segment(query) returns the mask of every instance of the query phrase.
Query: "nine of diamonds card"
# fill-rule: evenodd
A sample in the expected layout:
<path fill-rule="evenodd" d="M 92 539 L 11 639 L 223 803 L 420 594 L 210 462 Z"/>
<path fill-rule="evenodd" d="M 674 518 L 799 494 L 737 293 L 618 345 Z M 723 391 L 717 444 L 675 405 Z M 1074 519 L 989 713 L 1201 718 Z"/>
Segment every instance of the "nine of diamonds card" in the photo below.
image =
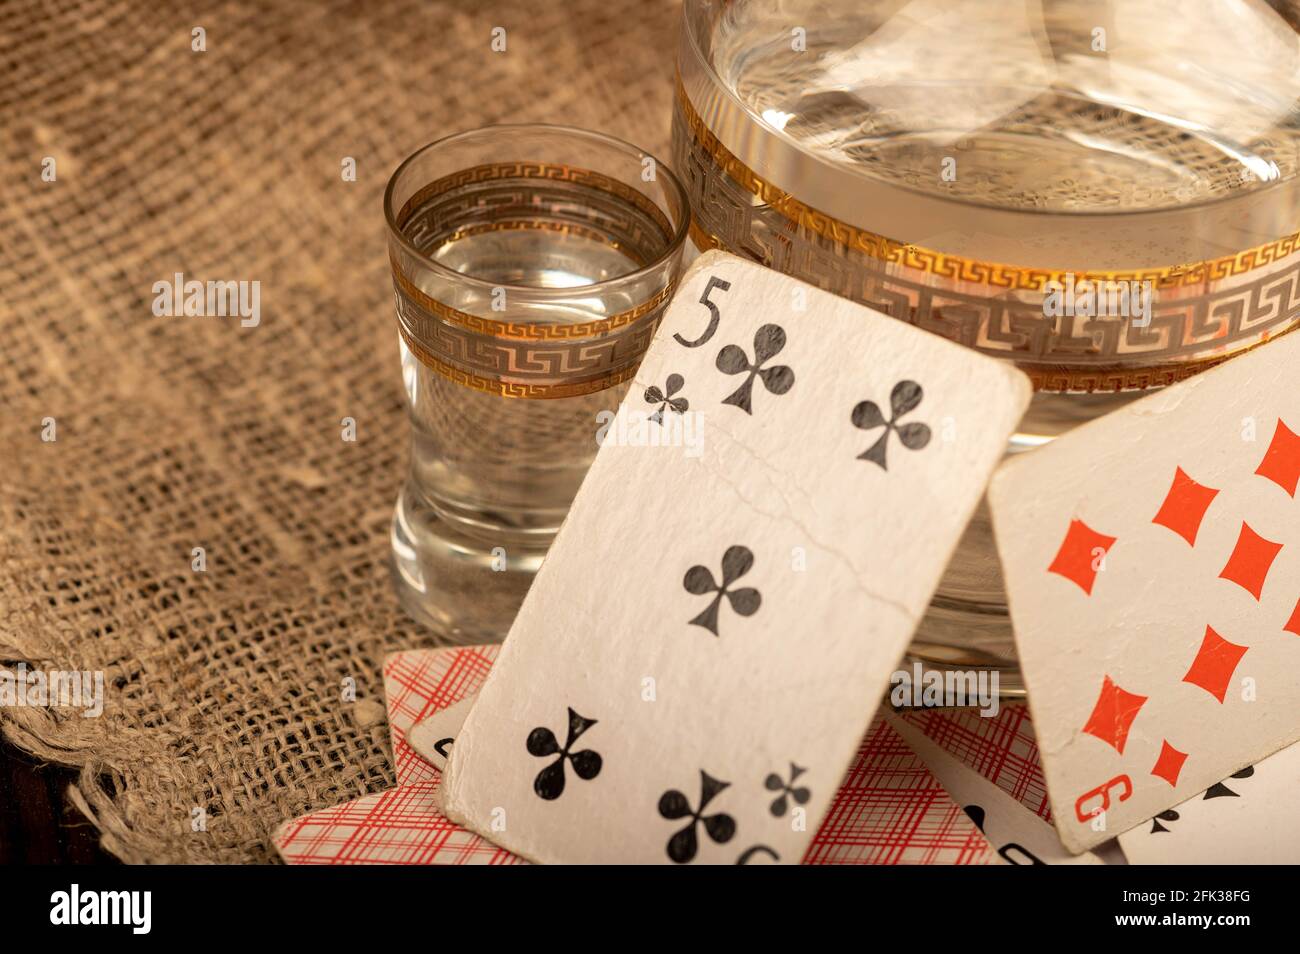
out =
<path fill-rule="evenodd" d="M 1132 404 L 1004 465 L 992 481 L 990 496 L 1017 644 L 1056 823 L 1066 846 L 1078 851 L 1113 837 L 1200 793 L 1300 736 L 1300 395 L 1294 370 L 1300 366 L 1300 335 L 1293 335 Z"/>
<path fill-rule="evenodd" d="M 609 433 L 622 436 L 653 427 L 655 440 L 606 439 L 518 615 L 497 662 L 450 751 L 443 806 L 449 816 L 529 860 L 551 862 L 733 863 L 753 860 L 799 862 L 1029 397 L 1028 379 L 1005 364 L 740 259 L 711 252 L 688 271 Z M 689 445 L 672 438 L 692 414 Z"/>

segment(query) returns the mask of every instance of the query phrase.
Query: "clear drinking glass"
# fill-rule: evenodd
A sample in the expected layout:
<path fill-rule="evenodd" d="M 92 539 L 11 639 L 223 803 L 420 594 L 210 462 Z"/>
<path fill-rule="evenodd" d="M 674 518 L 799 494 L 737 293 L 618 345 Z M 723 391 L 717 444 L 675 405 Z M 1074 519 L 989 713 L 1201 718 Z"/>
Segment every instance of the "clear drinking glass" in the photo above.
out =
<path fill-rule="evenodd" d="M 1008 452 L 1030 449 L 1077 425 L 1300 325 L 1300 0 L 1041 0 L 1004 4 L 979 0 L 685 0 L 673 125 L 674 161 L 692 197 L 694 246 L 727 249 L 1018 366 L 1032 377 L 1038 392 Z M 1001 667 L 1003 688 L 1014 687 L 1017 663 L 987 507 L 980 509 L 958 548 L 911 649 L 916 657 L 939 666 Z M 1148 291 L 1146 314 L 1061 312 L 1051 292 L 1078 280 L 1106 291 Z"/>
<path fill-rule="evenodd" d="M 660 320 L 679 273 L 689 214 L 686 192 L 669 169 L 641 149 L 599 133 L 556 125 L 493 126 L 455 135 L 425 146 L 399 165 L 388 185 L 385 204 L 402 362 L 412 433 L 410 468 L 396 505 L 391 531 L 394 578 L 401 603 L 414 617 L 456 641 L 473 642 L 502 639 L 597 449 L 598 414 L 616 409 Z"/>

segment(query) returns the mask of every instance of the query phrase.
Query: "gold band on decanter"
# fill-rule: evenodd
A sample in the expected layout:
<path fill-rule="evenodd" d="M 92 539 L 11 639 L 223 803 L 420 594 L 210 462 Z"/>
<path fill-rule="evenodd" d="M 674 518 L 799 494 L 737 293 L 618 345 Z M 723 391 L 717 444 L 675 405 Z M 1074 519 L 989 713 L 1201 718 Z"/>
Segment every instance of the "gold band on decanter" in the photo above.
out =
<path fill-rule="evenodd" d="M 1118 269 L 1041 268 L 987 261 L 901 241 L 861 228 L 807 203 L 761 175 L 729 149 L 700 116 L 679 75 L 673 123 L 674 160 L 692 200 L 691 239 L 699 249 L 718 248 L 737 253 L 995 357 L 1012 360 L 1031 376 L 1037 389 L 1055 391 L 1110 391 L 1160 386 L 1177 381 L 1292 329 L 1300 322 L 1300 233 L 1292 233 L 1229 255 L 1192 262 Z M 1112 316 L 1048 316 L 1043 296 L 1059 285 L 1086 283 L 1150 284 L 1150 313 L 1142 323 Z M 750 130 L 752 142 L 764 142 L 775 133 Z M 1092 227 L 1108 228 L 1103 216 Z"/>

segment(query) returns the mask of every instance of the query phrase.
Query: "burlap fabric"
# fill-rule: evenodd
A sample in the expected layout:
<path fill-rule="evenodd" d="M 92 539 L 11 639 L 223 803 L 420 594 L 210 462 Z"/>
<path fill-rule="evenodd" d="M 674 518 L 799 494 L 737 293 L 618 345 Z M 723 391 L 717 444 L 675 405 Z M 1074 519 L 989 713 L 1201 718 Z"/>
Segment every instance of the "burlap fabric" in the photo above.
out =
<path fill-rule="evenodd" d="M 379 671 L 386 652 L 437 643 L 398 610 L 386 572 L 388 518 L 406 461 L 407 438 L 380 204 L 386 178 L 399 160 L 428 139 L 494 121 L 554 121 L 594 127 L 667 154 L 677 5 L 643 0 L 574 0 L 510 4 L 408 2 L 211 4 L 189 11 L 140 2 L 13 0 L 0 6 L 0 617 L 0 663 L 106 672 L 106 713 L 90 720 L 68 710 L 0 708 L 4 736 L 40 757 L 82 769 L 69 797 L 100 828 L 105 849 L 128 862 L 270 861 L 272 829 L 285 818 L 392 785 Z M 261 325 L 242 329 L 237 318 L 154 317 L 152 284 L 178 272 L 188 279 L 261 281 Z M 505 53 L 489 48 L 494 26 L 507 28 Z M 192 548 L 206 548 L 207 572 L 191 570 Z M 341 418 L 356 419 L 357 442 L 342 440 Z M 206 52 L 191 50 L 193 28 L 206 30 Z M 356 159 L 357 182 L 343 181 L 343 158 Z M 45 157 L 55 159 L 56 181 L 42 181 Z M 56 441 L 41 440 L 44 419 L 54 418 Z M 206 831 L 192 831 L 193 810 L 206 813 Z M 346 679 L 355 679 L 357 702 L 344 701 Z"/>

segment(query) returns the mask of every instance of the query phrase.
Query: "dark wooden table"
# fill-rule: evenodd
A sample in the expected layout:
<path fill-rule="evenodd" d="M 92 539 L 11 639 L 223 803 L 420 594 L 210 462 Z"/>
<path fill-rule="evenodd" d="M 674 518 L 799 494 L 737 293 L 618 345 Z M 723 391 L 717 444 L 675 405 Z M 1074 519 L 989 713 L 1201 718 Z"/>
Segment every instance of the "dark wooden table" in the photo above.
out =
<path fill-rule="evenodd" d="M 114 864 L 118 862 L 99 847 L 97 831 L 66 799 L 65 792 L 78 775 L 76 770 L 38 762 L 7 743 L 0 740 L 0 865 L 29 864 Z"/>

